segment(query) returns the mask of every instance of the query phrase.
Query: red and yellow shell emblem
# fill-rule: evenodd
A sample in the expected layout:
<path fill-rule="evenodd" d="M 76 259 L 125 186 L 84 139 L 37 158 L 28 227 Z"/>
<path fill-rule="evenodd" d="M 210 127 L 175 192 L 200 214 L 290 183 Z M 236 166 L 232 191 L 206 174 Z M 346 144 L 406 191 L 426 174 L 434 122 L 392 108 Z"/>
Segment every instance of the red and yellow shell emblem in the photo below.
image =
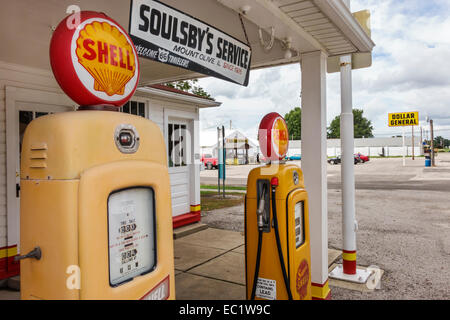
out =
<path fill-rule="evenodd" d="M 310 279 L 308 264 L 306 260 L 303 260 L 300 264 L 297 271 L 296 278 L 296 290 L 299 295 L 301 300 L 305 299 L 308 293 L 309 277 Z"/>
<path fill-rule="evenodd" d="M 80 64 L 85 68 L 94 79 L 94 90 L 105 93 L 109 96 L 118 95 L 123 95 L 126 84 L 134 77 L 136 70 L 135 58 L 133 49 L 127 38 L 119 29 L 107 22 L 95 21 L 85 25 L 76 41 L 76 55 Z"/>
<path fill-rule="evenodd" d="M 278 155 L 283 156 L 287 154 L 288 148 L 288 139 L 289 141 L 288 133 L 288 129 L 286 123 L 282 118 L 278 118 L 275 122 L 272 130 L 274 147 L 277 149 Z"/>

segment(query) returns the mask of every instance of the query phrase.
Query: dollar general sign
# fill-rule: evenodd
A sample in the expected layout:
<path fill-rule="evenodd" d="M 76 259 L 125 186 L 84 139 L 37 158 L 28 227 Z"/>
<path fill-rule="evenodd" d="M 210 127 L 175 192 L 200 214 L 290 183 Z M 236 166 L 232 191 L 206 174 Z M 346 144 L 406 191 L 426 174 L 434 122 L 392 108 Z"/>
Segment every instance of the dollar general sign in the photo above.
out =
<path fill-rule="evenodd" d="M 406 112 L 404 113 L 390 113 L 389 116 L 389 127 L 411 126 L 415 126 L 419 125 L 419 113 L 417 112 Z"/>

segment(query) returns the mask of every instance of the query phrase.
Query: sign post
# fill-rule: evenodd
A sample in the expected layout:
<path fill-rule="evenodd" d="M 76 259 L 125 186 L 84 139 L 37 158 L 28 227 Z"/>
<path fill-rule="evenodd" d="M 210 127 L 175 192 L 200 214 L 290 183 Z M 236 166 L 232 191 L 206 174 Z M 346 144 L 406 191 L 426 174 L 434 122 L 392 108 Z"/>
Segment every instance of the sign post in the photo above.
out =
<path fill-rule="evenodd" d="M 403 166 L 406 166 L 406 158 L 407 148 L 405 144 L 405 127 L 410 126 L 413 128 L 412 131 L 413 135 L 414 135 L 414 126 L 419 126 L 419 112 L 405 112 L 401 113 L 389 113 L 388 118 L 388 127 L 402 127 L 402 138 L 403 160 Z M 413 147 L 412 146 L 413 153 L 412 157 L 414 161 L 414 136 L 412 137 L 412 141 Z"/>
<path fill-rule="evenodd" d="M 225 130 L 223 125 L 221 128 L 217 126 L 218 138 L 218 189 L 218 193 L 220 196 L 220 180 L 224 181 L 223 182 L 223 198 L 225 198 L 225 182 L 226 174 L 225 176 L 226 160 L 226 155 L 225 134 Z"/>

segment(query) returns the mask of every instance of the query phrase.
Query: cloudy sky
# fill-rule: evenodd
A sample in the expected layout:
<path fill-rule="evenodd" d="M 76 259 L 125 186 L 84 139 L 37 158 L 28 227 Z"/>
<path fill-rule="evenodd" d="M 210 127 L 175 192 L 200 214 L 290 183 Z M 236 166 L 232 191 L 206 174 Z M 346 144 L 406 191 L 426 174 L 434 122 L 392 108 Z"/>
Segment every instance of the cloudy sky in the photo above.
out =
<path fill-rule="evenodd" d="M 450 0 L 352 0 L 352 11 L 367 9 L 371 11 L 372 38 L 376 44 L 373 54 L 373 66 L 367 69 L 355 70 L 353 74 L 353 107 L 364 109 L 364 114 L 373 124 L 375 137 L 388 137 L 402 132 L 402 128 L 388 128 L 387 123 L 388 112 L 420 111 L 421 125 L 429 129 L 424 118 L 428 116 L 435 121 L 435 134 L 450 138 Z M 275 111 L 283 115 L 301 104 L 300 93 L 301 77 L 299 64 L 254 71 L 250 73 L 250 84 L 246 88 L 219 80 L 208 78 L 199 80 L 199 84 L 217 100 L 223 103 L 219 109 L 201 110 L 201 145 L 209 145 L 214 143 L 215 129 L 219 125 L 223 125 L 228 129 L 232 120 L 232 128 L 241 130 L 251 138 L 255 138 L 260 119 L 267 113 Z M 340 87 L 339 74 L 328 74 L 327 79 L 327 115 L 328 125 L 340 112 Z"/>

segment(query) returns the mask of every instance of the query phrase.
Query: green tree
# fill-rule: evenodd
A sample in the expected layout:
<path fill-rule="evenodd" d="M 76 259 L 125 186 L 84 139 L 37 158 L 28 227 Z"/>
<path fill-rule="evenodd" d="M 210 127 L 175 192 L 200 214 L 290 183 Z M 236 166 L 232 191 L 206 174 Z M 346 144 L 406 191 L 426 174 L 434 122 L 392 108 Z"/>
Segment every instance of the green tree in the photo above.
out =
<path fill-rule="evenodd" d="M 444 148 L 450 145 L 450 140 L 448 139 L 446 139 L 441 136 L 438 136 L 434 138 L 434 144 L 435 148 Z"/>
<path fill-rule="evenodd" d="M 373 127 L 371 121 L 363 116 L 364 111 L 361 109 L 353 109 L 354 123 L 354 138 L 373 138 Z M 331 123 L 328 129 L 328 138 L 333 139 L 340 139 L 340 115 L 335 117 Z"/>
<path fill-rule="evenodd" d="M 289 139 L 292 140 L 301 140 L 301 107 L 297 107 L 295 108 L 285 115 L 285 119 L 288 127 L 289 135 Z"/>
<path fill-rule="evenodd" d="M 193 79 L 191 80 L 186 80 L 167 83 L 165 85 L 176 89 L 194 94 L 211 100 L 215 100 L 214 98 L 201 87 L 197 85 L 198 81 L 198 79 Z"/>

